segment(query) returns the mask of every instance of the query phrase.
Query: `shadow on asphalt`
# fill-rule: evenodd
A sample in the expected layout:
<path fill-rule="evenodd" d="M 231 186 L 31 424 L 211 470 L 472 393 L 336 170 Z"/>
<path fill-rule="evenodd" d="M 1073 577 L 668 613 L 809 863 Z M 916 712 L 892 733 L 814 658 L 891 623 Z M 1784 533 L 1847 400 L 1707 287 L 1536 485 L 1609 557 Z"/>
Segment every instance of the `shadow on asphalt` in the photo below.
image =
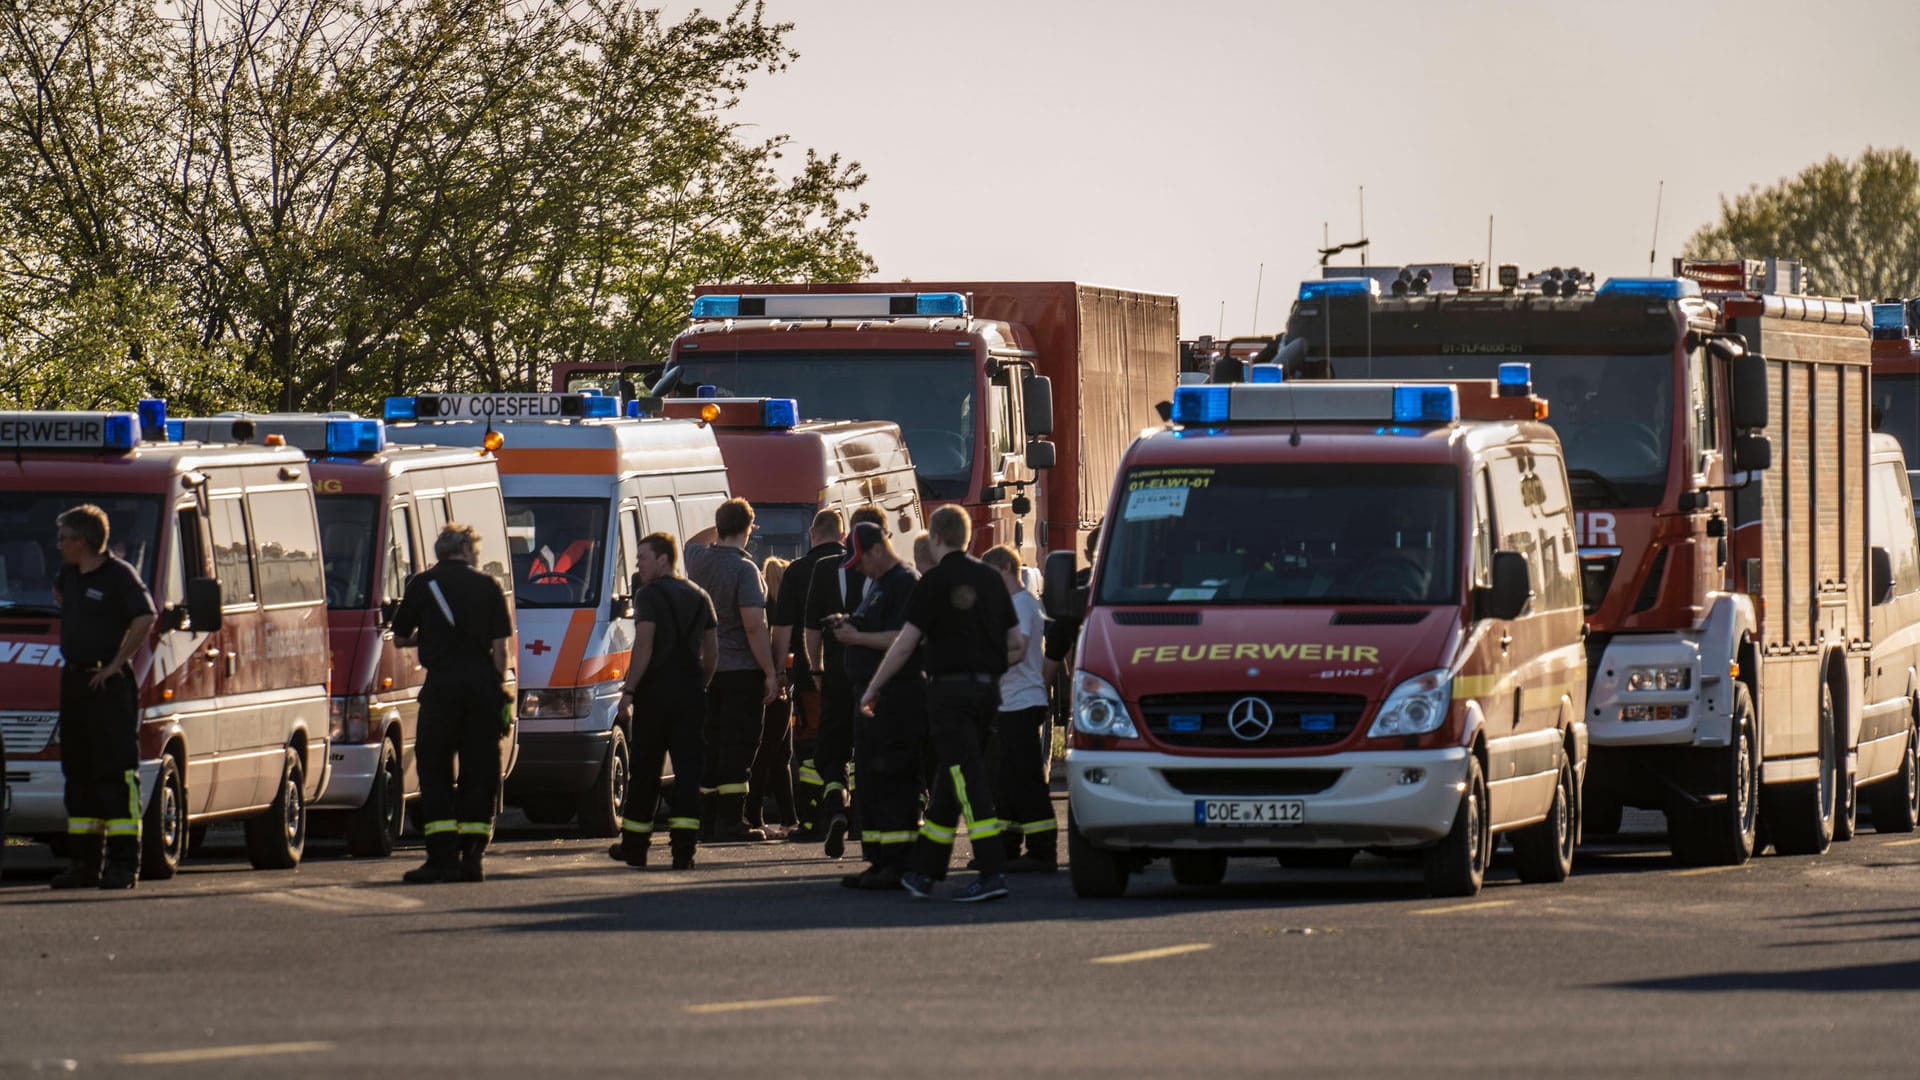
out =
<path fill-rule="evenodd" d="M 1754 971 L 1721 973 L 1599 984 L 1593 988 L 1699 993 L 1764 991 L 1794 993 L 1816 992 L 1865 993 L 1920 990 L 1920 961 L 1828 967 L 1779 972 Z"/>

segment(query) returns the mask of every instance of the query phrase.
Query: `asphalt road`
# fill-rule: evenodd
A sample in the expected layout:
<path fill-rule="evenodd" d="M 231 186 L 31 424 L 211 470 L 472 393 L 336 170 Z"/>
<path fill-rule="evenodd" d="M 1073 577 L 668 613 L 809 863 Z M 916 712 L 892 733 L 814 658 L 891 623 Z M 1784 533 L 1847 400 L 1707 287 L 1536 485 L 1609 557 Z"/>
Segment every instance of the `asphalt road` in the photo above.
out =
<path fill-rule="evenodd" d="M 1650 834 L 1587 849 L 1565 885 L 1521 886 L 1503 860 L 1476 900 L 1425 898 L 1415 865 L 1364 856 L 1348 871 L 1286 871 L 1269 862 L 1236 862 L 1220 888 L 1182 888 L 1157 864 L 1119 901 L 1077 901 L 1065 875 L 1017 878 L 1009 901 L 967 906 L 839 888 L 848 866 L 780 843 L 708 847 L 695 871 L 630 871 L 605 859 L 605 844 L 509 825 L 494 850 L 487 884 L 407 887 L 396 880 L 419 856 L 359 861 L 313 849 L 298 872 L 256 873 L 221 835 L 175 879 L 125 894 L 53 894 L 44 885 L 54 865 L 43 848 L 11 849 L 0 895 L 0 1074 L 350 1075 L 354 1073 L 837 1076 L 1475 1075 L 1920 1076 L 1920 837 L 1863 835 L 1823 858 L 1761 858 L 1740 869 L 1678 869 Z"/>

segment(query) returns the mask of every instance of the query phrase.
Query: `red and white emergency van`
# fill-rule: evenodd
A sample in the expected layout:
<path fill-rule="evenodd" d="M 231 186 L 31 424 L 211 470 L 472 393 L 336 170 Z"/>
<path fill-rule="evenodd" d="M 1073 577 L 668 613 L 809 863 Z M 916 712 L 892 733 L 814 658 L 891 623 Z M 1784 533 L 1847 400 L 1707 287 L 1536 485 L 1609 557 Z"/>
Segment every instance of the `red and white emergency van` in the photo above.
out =
<path fill-rule="evenodd" d="M 729 497 L 726 469 L 711 426 L 701 421 L 619 418 L 616 398 L 594 394 L 477 394 L 437 393 L 387 399 L 388 442 L 492 449 L 501 479 L 518 639 L 519 756 L 503 797 L 539 824 L 564 824 L 578 816 L 584 834 L 616 836 L 630 771 L 630 733 L 615 723 L 616 707 L 633 639 L 630 595 L 638 538 L 659 530 L 683 539 L 711 526 L 716 509 Z M 431 536 L 440 523 L 428 520 L 420 528 Z"/>
<path fill-rule="evenodd" d="M 1433 893 L 1462 896 L 1479 890 L 1497 834 L 1509 835 L 1523 880 L 1560 881 L 1570 871 L 1587 749 L 1579 563 L 1562 454 L 1522 364 L 1493 379 L 1452 383 L 1286 383 L 1266 364 L 1250 384 L 1179 387 L 1171 426 L 1136 439 L 1121 462 L 1089 587 L 1073 685 L 1069 758 L 1069 852 L 1073 885 L 1081 896 L 1119 895 L 1136 869 L 1166 856 L 1179 883 L 1218 883 L 1231 856 L 1277 856 L 1284 865 L 1345 865 L 1359 848 L 1419 851 Z M 1076 615 L 1072 553 L 1057 553 L 1046 562 L 1046 600 L 1055 617 Z"/>
<path fill-rule="evenodd" d="M 0 413 L 0 500 L 8 509 L 0 518 L 0 728 L 6 743 L 13 833 L 55 839 L 67 831 L 59 753 L 59 614 L 52 591 L 60 563 L 53 544 L 56 515 L 77 504 L 93 502 L 109 514 L 109 551 L 130 563 L 147 582 L 160 612 L 151 640 L 132 661 L 138 686 L 143 877 L 169 878 L 184 856 L 192 829 L 219 821 L 244 821 L 248 858 L 260 868 L 292 868 L 305 851 L 308 805 L 328 781 L 327 626 L 318 528 L 306 456 L 293 447 L 224 445 L 148 438 L 165 432 L 164 403 L 142 403 L 142 415 L 123 412 Z"/>

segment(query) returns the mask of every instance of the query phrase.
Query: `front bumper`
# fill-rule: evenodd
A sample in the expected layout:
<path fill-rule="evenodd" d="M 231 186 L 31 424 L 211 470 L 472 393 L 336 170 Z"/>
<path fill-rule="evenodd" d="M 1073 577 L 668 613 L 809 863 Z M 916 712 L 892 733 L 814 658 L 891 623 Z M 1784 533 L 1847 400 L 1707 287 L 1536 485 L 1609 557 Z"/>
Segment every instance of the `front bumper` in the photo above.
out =
<path fill-rule="evenodd" d="M 329 745 L 330 768 L 325 788 L 310 808 L 317 810 L 354 810 L 363 807 L 371 793 L 374 781 L 379 772 L 384 742 L 365 744 L 347 744 L 335 742 Z"/>
<path fill-rule="evenodd" d="M 1297 758 L 1242 760 L 1188 757 L 1136 751 L 1070 751 L 1067 762 L 1071 811 L 1078 831 L 1093 844 L 1112 850 L 1258 850 L 1322 847 L 1422 847 L 1444 838 L 1452 826 L 1468 770 L 1469 750 L 1459 747 L 1436 750 L 1396 751 L 1355 751 Z M 1178 789 L 1166 776 L 1167 771 L 1198 769 L 1254 773 L 1333 769 L 1339 777 L 1319 792 L 1302 795 L 1199 795 Z M 1294 826 L 1199 826 L 1194 823 L 1197 798 L 1297 798 L 1305 802 L 1305 822 Z M 1408 769 L 1422 770 L 1420 780 L 1402 782 Z M 1235 785 L 1236 791 L 1257 789 L 1258 781 Z M 1090 771 L 1105 781 L 1091 782 Z"/>
<path fill-rule="evenodd" d="M 8 782 L 13 802 L 6 822 L 9 835 L 22 836 L 63 834 L 67 831 L 68 817 L 64 801 L 65 780 L 59 760 L 8 760 L 7 775 L 25 778 Z M 139 767 L 140 802 L 143 814 L 158 774 L 159 760 L 142 761 Z"/>
<path fill-rule="evenodd" d="M 506 786 L 506 797 L 509 802 L 528 795 L 575 794 L 585 790 L 597 779 L 609 753 L 612 734 L 611 730 L 596 732 L 549 732 L 528 731 L 524 721 L 520 730 L 518 757 Z"/>

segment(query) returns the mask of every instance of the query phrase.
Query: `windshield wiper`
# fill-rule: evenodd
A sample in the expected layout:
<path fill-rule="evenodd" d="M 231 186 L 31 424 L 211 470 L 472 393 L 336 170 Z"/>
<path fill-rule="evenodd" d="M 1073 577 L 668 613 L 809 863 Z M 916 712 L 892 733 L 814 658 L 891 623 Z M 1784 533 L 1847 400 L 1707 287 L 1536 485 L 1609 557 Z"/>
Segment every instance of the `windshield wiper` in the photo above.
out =
<path fill-rule="evenodd" d="M 1587 481 L 1599 486 L 1605 494 L 1614 501 L 1614 505 L 1624 507 L 1630 505 L 1630 501 L 1613 481 L 1595 470 L 1583 468 L 1570 468 L 1565 471 L 1571 481 Z"/>

